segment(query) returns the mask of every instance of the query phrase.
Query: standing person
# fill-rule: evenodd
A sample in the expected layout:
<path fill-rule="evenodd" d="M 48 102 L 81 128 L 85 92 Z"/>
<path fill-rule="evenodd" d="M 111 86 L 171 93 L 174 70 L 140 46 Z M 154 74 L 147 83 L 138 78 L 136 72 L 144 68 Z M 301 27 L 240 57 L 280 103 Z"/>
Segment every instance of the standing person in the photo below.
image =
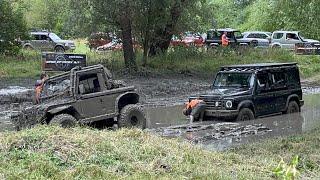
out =
<path fill-rule="evenodd" d="M 42 74 L 41 72 L 40 79 L 41 80 L 37 80 L 35 86 L 35 98 L 36 104 L 39 104 L 40 103 L 40 99 L 41 91 L 42 91 L 45 80 L 47 80 L 49 78 L 47 74 L 44 71 Z"/>
<path fill-rule="evenodd" d="M 186 103 L 186 106 L 183 111 L 183 114 L 187 116 L 190 116 L 190 125 L 195 119 L 199 119 L 199 121 L 202 121 L 204 116 L 204 113 L 206 106 L 204 101 L 199 99 L 195 99 L 193 100 L 192 100 L 188 103 Z"/>
<path fill-rule="evenodd" d="M 227 36 L 227 32 L 225 31 L 221 37 L 222 46 L 225 47 L 227 47 L 229 44 L 229 40 Z"/>

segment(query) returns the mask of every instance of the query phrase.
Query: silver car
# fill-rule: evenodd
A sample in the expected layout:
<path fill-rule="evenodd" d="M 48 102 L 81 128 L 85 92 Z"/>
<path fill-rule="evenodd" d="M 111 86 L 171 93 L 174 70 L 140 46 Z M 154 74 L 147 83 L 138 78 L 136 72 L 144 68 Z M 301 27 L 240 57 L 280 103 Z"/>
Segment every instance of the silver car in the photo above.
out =
<path fill-rule="evenodd" d="M 300 43 L 319 43 L 319 41 L 311 39 L 307 39 L 303 38 L 303 37 L 299 31 L 274 31 L 271 38 L 271 44 L 269 45 L 273 48 L 281 48 L 293 50 L 295 49 L 295 44 Z"/>
<path fill-rule="evenodd" d="M 248 32 L 243 32 L 242 34 L 244 39 L 246 39 L 252 42 L 253 41 L 255 41 L 257 44 L 256 48 L 257 47 L 269 47 L 270 42 L 272 33 L 271 32 L 255 31 L 246 31 Z"/>
<path fill-rule="evenodd" d="M 76 47 L 74 42 L 70 40 L 63 40 L 58 36 L 54 33 L 50 32 L 37 31 L 39 32 L 32 32 L 30 33 L 31 39 L 26 41 L 22 41 L 22 47 L 25 49 L 35 49 L 43 51 L 49 51 L 64 52 L 67 50 L 74 50 Z"/>

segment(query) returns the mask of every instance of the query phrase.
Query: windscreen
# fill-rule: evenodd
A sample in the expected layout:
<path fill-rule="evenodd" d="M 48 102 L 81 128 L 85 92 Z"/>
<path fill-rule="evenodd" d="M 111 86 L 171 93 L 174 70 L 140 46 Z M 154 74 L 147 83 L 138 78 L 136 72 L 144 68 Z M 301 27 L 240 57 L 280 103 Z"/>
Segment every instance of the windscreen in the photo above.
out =
<path fill-rule="evenodd" d="M 59 41 L 62 39 L 60 37 L 53 33 L 50 33 L 49 36 L 53 41 Z"/>
<path fill-rule="evenodd" d="M 254 84 L 254 74 L 250 73 L 218 73 L 214 82 L 214 88 L 224 87 L 225 88 L 227 87 L 252 88 Z"/>

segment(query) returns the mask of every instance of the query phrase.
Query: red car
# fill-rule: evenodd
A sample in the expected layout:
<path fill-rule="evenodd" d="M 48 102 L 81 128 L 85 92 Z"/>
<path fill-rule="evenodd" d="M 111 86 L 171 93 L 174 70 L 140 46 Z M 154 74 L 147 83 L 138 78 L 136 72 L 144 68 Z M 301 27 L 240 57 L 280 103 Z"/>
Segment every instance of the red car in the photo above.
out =
<path fill-rule="evenodd" d="M 188 47 L 193 46 L 198 47 L 202 47 L 204 45 L 204 41 L 202 37 L 200 35 L 192 34 L 187 34 L 181 38 L 177 37 L 178 36 L 173 36 L 173 37 L 170 44 L 174 47 L 175 46 L 179 46 Z"/>

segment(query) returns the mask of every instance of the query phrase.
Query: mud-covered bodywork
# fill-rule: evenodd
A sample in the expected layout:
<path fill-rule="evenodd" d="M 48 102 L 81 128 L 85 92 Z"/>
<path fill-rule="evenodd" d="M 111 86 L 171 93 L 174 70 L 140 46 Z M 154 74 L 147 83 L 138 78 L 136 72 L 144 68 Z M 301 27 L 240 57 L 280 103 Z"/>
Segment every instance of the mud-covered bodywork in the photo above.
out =
<path fill-rule="evenodd" d="M 295 111 L 300 111 L 300 107 L 303 105 L 301 85 L 300 82 L 299 71 L 296 63 L 266 63 L 264 64 L 240 65 L 234 66 L 222 67 L 217 74 L 211 90 L 204 94 L 190 97 L 189 100 L 197 98 L 204 100 L 207 106 L 204 114 L 209 117 L 232 119 L 239 117 L 239 112 L 241 115 L 241 110 L 246 109 L 245 112 L 251 119 L 255 117 L 264 116 L 272 114 L 289 112 L 291 105 Z"/>
<path fill-rule="evenodd" d="M 69 72 L 52 77 L 45 81 L 41 95 L 41 103 L 36 105 L 31 105 L 23 107 L 12 116 L 12 119 L 17 129 L 28 127 L 41 123 L 49 123 L 56 116 L 60 114 L 66 114 L 70 115 L 80 123 L 91 123 L 97 121 L 108 119 L 114 120 L 114 118 L 118 116 L 122 108 L 129 104 L 137 104 L 139 101 L 139 96 L 136 92 L 133 86 L 126 87 L 122 81 L 113 80 L 109 71 L 101 65 L 89 66 L 91 67 L 82 68 L 78 67 L 74 68 Z"/>

